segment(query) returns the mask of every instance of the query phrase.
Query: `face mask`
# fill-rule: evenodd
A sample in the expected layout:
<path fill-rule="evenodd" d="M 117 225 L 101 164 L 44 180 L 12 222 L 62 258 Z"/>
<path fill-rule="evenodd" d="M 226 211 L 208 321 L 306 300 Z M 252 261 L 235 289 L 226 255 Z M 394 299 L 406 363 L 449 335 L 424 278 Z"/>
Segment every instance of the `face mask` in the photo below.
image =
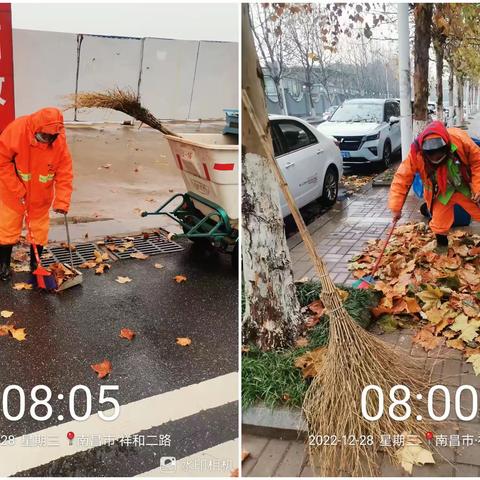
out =
<path fill-rule="evenodd" d="M 51 144 L 55 141 L 58 136 L 58 134 L 48 134 L 41 132 L 36 132 L 35 135 L 36 140 L 41 143 L 47 144 Z"/>
<path fill-rule="evenodd" d="M 443 156 L 438 159 L 434 160 L 433 159 L 429 159 L 429 162 L 433 164 L 434 165 L 439 165 L 446 159 L 447 155 L 448 154 L 444 154 Z"/>

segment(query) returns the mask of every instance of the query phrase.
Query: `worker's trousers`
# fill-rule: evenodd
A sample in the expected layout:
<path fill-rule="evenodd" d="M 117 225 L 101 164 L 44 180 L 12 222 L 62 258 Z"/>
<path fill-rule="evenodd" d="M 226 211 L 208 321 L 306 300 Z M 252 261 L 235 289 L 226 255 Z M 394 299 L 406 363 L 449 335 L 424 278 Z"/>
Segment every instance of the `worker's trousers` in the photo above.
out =
<path fill-rule="evenodd" d="M 24 212 L 18 211 L 11 208 L 0 201 L 0 245 L 15 245 L 20 239 L 24 218 Z M 41 211 L 36 210 L 30 213 L 30 226 L 34 241 L 38 245 L 46 245 L 48 241 L 49 223 L 49 208 Z"/>
<path fill-rule="evenodd" d="M 430 227 L 435 234 L 441 234 L 446 235 L 450 229 L 454 222 L 454 206 L 458 205 L 464 208 L 464 210 L 468 212 L 475 221 L 480 221 L 480 207 L 470 199 L 461 193 L 455 192 L 448 203 L 444 206 L 437 198 L 433 200 L 432 215 L 432 219 L 430 223 Z"/>

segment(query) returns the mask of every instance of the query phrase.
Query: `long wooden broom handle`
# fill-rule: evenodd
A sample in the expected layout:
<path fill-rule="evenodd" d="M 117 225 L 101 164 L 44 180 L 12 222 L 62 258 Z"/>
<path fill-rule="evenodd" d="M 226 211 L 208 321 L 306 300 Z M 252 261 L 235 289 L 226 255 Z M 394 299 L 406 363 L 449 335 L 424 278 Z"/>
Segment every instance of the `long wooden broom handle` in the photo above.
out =
<path fill-rule="evenodd" d="M 242 103 L 251 121 L 253 128 L 258 136 L 264 151 L 267 160 L 276 178 L 289 207 L 302 239 L 305 244 L 310 257 L 319 275 L 319 279 L 322 285 L 322 289 L 330 293 L 336 292 L 336 288 L 328 273 L 325 264 L 316 251 L 315 245 L 302 217 L 285 179 L 275 159 L 272 144 L 266 140 L 266 133 L 263 129 L 251 103 L 248 93 L 242 89 Z"/>

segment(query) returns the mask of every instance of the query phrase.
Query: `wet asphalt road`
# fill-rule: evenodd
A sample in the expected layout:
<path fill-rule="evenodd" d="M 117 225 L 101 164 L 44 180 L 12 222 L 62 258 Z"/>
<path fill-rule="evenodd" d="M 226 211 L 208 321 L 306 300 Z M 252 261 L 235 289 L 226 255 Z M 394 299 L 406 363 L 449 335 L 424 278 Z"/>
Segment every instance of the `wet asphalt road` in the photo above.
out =
<path fill-rule="evenodd" d="M 232 269 L 229 256 L 201 250 L 187 241 L 180 243 L 185 246 L 184 252 L 153 256 L 144 261 L 134 260 L 115 261 L 107 274 L 97 276 L 91 271 L 84 271 L 84 285 L 58 294 L 48 294 L 42 291 L 14 291 L 9 284 L 0 285 L 0 310 L 11 310 L 15 314 L 7 321 L 19 328 L 26 327 L 27 341 L 19 342 L 10 337 L 0 337 L 0 349 L 4 366 L 0 370 L 0 394 L 11 384 L 20 385 L 26 393 L 26 413 L 22 419 L 14 422 L 6 420 L 3 409 L 0 413 L 0 434 L 18 436 L 34 432 L 71 420 L 68 403 L 69 389 L 80 384 L 89 387 L 93 398 L 92 413 L 99 411 L 98 398 L 100 385 L 119 385 L 119 391 L 112 394 L 122 405 L 204 381 L 238 370 L 237 272 Z M 201 417 L 182 420 L 191 433 L 173 425 L 172 429 L 178 433 L 170 454 L 177 452 L 190 454 L 237 437 L 237 403 L 231 402 L 212 417 L 221 420 L 205 424 Z M 30 475 L 92 475 L 92 457 L 97 463 L 112 454 L 112 447 L 103 451 L 101 447 L 88 453 L 57 460 L 25 474 Z M 128 462 L 113 462 L 112 467 L 97 471 L 95 475 L 134 475 L 158 466 L 158 450 L 153 457 L 140 448 L 138 452 L 130 450 Z M 29 417 L 30 389 L 39 384 L 47 385 L 53 392 L 52 400 L 53 414 L 49 420 L 40 422 Z M 100 380 L 89 366 L 104 359 L 112 361 L 113 369 L 109 376 Z M 120 329 L 126 327 L 137 333 L 132 342 L 119 338 Z M 85 406 L 84 395 L 76 396 L 75 407 L 80 415 Z M 193 341 L 189 347 L 176 345 L 176 337 L 189 337 Z M 17 413 L 17 394 L 12 394 L 9 403 L 10 412 Z M 133 281 L 123 285 L 114 281 L 117 276 L 129 276 Z M 172 279 L 180 273 L 189 279 L 180 285 Z M 15 281 L 24 281 L 25 274 L 16 274 Z M 165 266 L 161 270 L 153 267 L 158 262 Z M 36 413 L 43 414 L 46 410 L 41 406 Z M 63 400 L 58 399 L 59 394 L 65 395 Z"/>

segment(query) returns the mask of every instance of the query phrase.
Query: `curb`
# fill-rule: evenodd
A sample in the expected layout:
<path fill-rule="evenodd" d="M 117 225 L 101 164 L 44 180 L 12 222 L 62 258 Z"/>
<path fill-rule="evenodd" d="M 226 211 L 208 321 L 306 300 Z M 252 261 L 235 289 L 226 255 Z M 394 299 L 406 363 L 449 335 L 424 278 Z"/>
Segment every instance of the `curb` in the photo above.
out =
<path fill-rule="evenodd" d="M 280 407 L 272 408 L 262 405 L 257 405 L 242 411 L 242 432 L 279 439 L 294 440 L 301 438 L 303 439 L 307 437 L 307 427 L 300 408 L 294 408 Z"/>

